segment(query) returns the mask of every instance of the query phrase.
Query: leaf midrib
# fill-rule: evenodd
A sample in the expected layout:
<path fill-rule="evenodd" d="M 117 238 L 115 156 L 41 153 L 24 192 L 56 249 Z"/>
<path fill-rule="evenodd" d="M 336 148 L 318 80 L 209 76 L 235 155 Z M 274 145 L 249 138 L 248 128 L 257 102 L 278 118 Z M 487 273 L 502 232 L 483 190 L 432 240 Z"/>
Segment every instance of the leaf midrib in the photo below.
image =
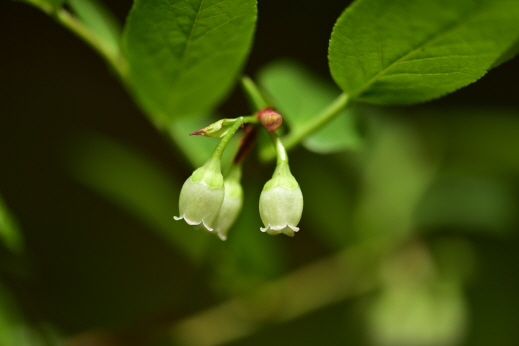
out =
<path fill-rule="evenodd" d="M 445 26 L 438 34 L 431 37 L 427 39 L 414 48 L 409 52 L 400 58 L 393 62 L 384 69 L 380 71 L 374 76 L 367 81 L 358 91 L 352 94 L 352 98 L 357 99 L 363 93 L 382 76 L 402 62 L 403 62 L 413 55 L 418 53 L 433 44 L 444 36 L 448 34 L 454 30 L 458 27 L 462 25 L 462 20 L 467 18 L 471 16 L 476 9 L 471 7 L 460 19 L 453 23 L 452 22 Z"/>
<path fill-rule="evenodd" d="M 177 73 L 177 77 L 175 80 L 175 85 L 179 85 L 178 84 L 181 78 L 179 77 L 182 75 L 188 54 L 189 51 L 191 46 L 192 38 L 199 21 L 199 17 L 203 7 L 205 0 L 201 0 L 199 7 L 197 11 L 195 19 L 191 28 L 191 30 L 187 39 L 185 45 L 182 56 L 180 60 L 179 68 Z M 185 1 L 189 2 L 189 0 Z"/>

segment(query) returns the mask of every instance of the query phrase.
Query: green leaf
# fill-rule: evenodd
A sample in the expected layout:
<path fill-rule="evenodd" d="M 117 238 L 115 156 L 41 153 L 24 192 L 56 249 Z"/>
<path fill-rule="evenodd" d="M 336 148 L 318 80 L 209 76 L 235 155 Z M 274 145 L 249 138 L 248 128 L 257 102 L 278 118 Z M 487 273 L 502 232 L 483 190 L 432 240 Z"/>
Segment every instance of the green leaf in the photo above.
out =
<path fill-rule="evenodd" d="M 93 32 L 107 53 L 112 56 L 118 55 L 120 50 L 121 27 L 117 20 L 113 15 L 103 4 L 103 3 L 96 0 L 66 0 L 71 9 L 81 22 Z"/>
<path fill-rule="evenodd" d="M 285 122 L 295 131 L 302 126 L 335 100 L 340 91 L 333 86 L 314 75 L 305 68 L 293 62 L 287 61 L 279 61 L 269 65 L 260 72 L 259 79 L 261 85 L 271 97 L 277 110 L 282 114 Z M 355 108 L 345 110 L 319 130 L 305 139 L 303 143 L 310 150 L 321 153 L 327 153 L 353 149 L 357 148 L 360 144 L 361 140 L 356 128 L 355 117 Z"/>
<path fill-rule="evenodd" d="M 256 16 L 256 0 L 136 0 L 127 21 L 124 34 L 124 47 L 129 66 L 130 82 L 139 101 L 142 105 L 159 124 L 168 126 L 175 118 L 206 115 L 222 99 L 232 86 L 249 51 L 255 26 Z"/>
<path fill-rule="evenodd" d="M 382 104 L 408 104 L 426 101 L 445 95 L 478 80 L 499 60 L 508 58 L 507 52 L 519 37 L 519 2 L 515 0 L 391 0 L 358 0 L 343 13 L 336 23 L 331 37 L 329 51 L 329 64 L 332 75 L 337 84 L 353 98 L 368 102 Z"/>
<path fill-rule="evenodd" d="M 0 199 L 0 243 L 4 243 L 10 250 L 16 253 L 20 253 L 23 248 L 23 241 L 20 233 L 15 223 L 7 209 L 1 198 Z"/>

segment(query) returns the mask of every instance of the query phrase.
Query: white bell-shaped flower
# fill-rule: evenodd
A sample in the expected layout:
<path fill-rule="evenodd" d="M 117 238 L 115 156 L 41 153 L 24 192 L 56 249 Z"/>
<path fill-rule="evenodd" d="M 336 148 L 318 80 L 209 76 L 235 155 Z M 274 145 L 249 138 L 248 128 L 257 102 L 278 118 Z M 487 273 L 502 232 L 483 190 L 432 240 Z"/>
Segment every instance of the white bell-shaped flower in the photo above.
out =
<path fill-rule="evenodd" d="M 174 217 L 175 220 L 183 219 L 190 225 L 202 225 L 209 231 L 213 230 L 212 225 L 223 203 L 225 191 L 223 179 L 220 166 L 220 159 L 212 157 L 201 167 L 194 171 L 184 184 L 181 191 L 179 205 L 180 217 Z"/>
<path fill-rule="evenodd" d="M 276 169 L 271 180 L 266 183 L 260 196 L 260 202 L 259 206 L 260 216 L 265 227 L 259 229 L 263 232 L 273 235 L 283 233 L 289 236 L 294 236 L 294 232 L 300 230 L 297 226 L 302 216 L 303 204 L 303 198 L 301 190 L 297 182 L 291 173 L 287 162 L 281 162 Z"/>

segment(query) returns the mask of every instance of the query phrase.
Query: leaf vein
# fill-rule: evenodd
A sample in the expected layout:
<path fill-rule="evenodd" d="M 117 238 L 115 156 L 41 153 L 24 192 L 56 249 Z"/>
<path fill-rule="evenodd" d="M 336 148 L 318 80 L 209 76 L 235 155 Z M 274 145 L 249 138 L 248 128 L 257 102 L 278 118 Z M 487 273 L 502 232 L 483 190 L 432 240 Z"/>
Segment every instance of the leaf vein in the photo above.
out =
<path fill-rule="evenodd" d="M 179 66 L 177 70 L 176 76 L 173 83 L 178 86 L 179 82 L 180 84 L 181 77 L 185 69 L 186 62 L 191 46 L 193 40 L 192 40 L 194 33 L 199 21 L 199 16 L 202 8 L 204 4 L 205 0 L 201 0 L 198 10 L 193 6 L 194 11 L 196 12 L 196 16 L 191 27 L 190 33 L 185 42 L 183 52 L 180 58 Z M 190 5 L 192 5 L 190 1 L 186 0 Z"/>
<path fill-rule="evenodd" d="M 432 45 L 439 40 L 453 31 L 457 28 L 463 25 L 463 20 L 458 20 L 445 25 L 444 27 L 440 32 L 433 36 L 429 37 L 410 50 L 410 51 L 391 63 L 384 69 L 380 71 L 366 82 L 363 86 L 358 89 L 354 94 L 354 96 L 360 95 L 373 84 L 382 76 L 392 69 L 399 65 L 400 63 L 405 62 L 407 58 L 419 53 L 424 49 Z M 474 7 L 464 14 L 463 18 L 470 16 L 474 10 Z"/>
<path fill-rule="evenodd" d="M 234 20 L 239 18 L 243 16 L 237 16 L 232 18 L 231 18 L 225 21 L 214 27 L 213 27 L 207 31 L 203 33 L 204 34 L 198 37 L 193 39 L 193 42 L 197 40 L 197 39 L 202 37 L 210 33 L 211 32 L 216 30 L 222 26 L 223 26 L 229 23 Z"/>
<path fill-rule="evenodd" d="M 455 54 L 455 55 L 435 56 L 431 57 L 427 57 L 411 59 L 400 62 L 400 64 L 403 64 L 411 62 L 427 60 L 437 60 L 441 59 L 458 58 L 474 58 L 474 55 L 467 55 Z M 486 55 L 493 55 L 491 54 L 481 54 L 481 56 Z"/>
<path fill-rule="evenodd" d="M 461 74 L 469 76 L 474 76 L 472 74 L 460 71 L 454 71 L 450 72 L 436 72 L 432 73 L 418 72 L 403 72 L 389 73 L 386 75 L 387 77 L 391 76 L 406 75 L 421 75 L 425 76 L 430 75 L 442 75 L 457 74 Z"/>

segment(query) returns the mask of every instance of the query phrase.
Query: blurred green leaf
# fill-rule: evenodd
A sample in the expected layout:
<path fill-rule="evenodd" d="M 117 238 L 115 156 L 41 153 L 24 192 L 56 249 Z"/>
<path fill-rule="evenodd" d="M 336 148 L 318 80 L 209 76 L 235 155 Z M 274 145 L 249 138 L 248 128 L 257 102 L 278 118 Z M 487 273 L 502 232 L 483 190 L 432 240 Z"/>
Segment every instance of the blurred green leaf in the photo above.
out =
<path fill-rule="evenodd" d="M 21 235 L 15 223 L 3 201 L 0 196 L 0 242 L 5 244 L 7 248 L 8 248 L 15 253 L 20 253 L 23 249 L 23 240 Z"/>
<path fill-rule="evenodd" d="M 24 346 L 24 343 L 20 344 L 20 337 L 23 332 L 22 327 L 21 318 L 17 310 L 11 297 L 6 290 L 0 283 L 0 344 L 3 346 Z"/>
<path fill-rule="evenodd" d="M 256 19 L 256 0 L 171 0 L 136 0 L 127 20 L 124 35 L 124 51 L 129 64 L 130 82 L 139 101 L 158 124 L 167 126 L 175 119 L 182 117 L 197 116 L 209 113 L 233 85 L 251 46 Z"/>
<path fill-rule="evenodd" d="M 54 346 L 60 344 L 60 337 L 54 328 L 47 326 L 38 326 L 30 325 L 24 317 L 12 295 L 0 281 L 0 346 Z"/>
<path fill-rule="evenodd" d="M 367 310 L 368 333 L 372 346 L 452 346 L 459 345 L 464 336 L 467 323 L 467 308 L 460 284 L 439 282 L 428 285 L 405 284 L 387 288 L 372 300 L 371 305 Z"/>
<path fill-rule="evenodd" d="M 173 217 L 178 211 L 178 199 L 181 186 L 156 164 L 135 150 L 109 139 L 97 135 L 84 138 L 78 142 L 72 154 L 73 159 L 72 168 L 74 175 L 83 182 L 139 219 L 166 240 L 183 251 L 189 258 L 196 261 L 200 258 L 204 251 L 208 237 L 202 230 L 194 230 L 182 222 L 174 221 Z"/>
<path fill-rule="evenodd" d="M 462 176 L 447 176 L 441 177 L 433 183 L 418 206 L 416 213 L 416 220 L 419 226 L 437 228 L 452 227 L 472 230 L 506 232 L 517 219 L 516 208 L 518 201 L 512 184 L 494 179 L 460 175 Z"/>
<path fill-rule="evenodd" d="M 381 104 L 408 104 L 426 101 L 445 95 L 478 80 L 503 56 L 519 38 L 519 3 L 515 0 L 417 0 L 413 1 L 401 0 L 388 1 L 382 0 L 359 0 L 345 10 L 335 25 L 330 41 L 329 62 L 332 75 L 337 84 L 354 99 Z"/>
<path fill-rule="evenodd" d="M 372 139 L 369 151 L 365 152 L 361 192 L 358 199 L 358 204 L 355 216 L 356 230 L 360 237 L 385 237 L 389 239 L 400 239 L 409 235 L 414 230 L 414 210 L 432 181 L 438 165 L 438 158 L 427 153 L 423 140 L 412 127 L 392 116 L 387 116 L 378 120 L 371 129 L 370 138 Z"/>
<path fill-rule="evenodd" d="M 100 44 L 109 55 L 114 56 L 118 55 L 120 50 L 121 31 L 121 27 L 117 20 L 108 9 L 106 9 L 102 2 L 97 0 L 66 0 L 71 9 L 81 22 L 93 32 Z"/>
<path fill-rule="evenodd" d="M 296 129 L 302 126 L 331 103 L 341 93 L 338 89 L 314 75 L 305 68 L 293 62 L 287 61 L 278 61 L 267 66 L 259 73 L 259 80 L 262 86 L 271 96 L 277 109 L 283 116 L 292 129 Z M 306 148 L 319 153 L 327 153 L 355 149 L 359 147 L 361 141 L 355 121 L 355 109 L 351 108 L 343 111 L 336 117 L 316 132 L 305 139 L 303 143 Z"/>

